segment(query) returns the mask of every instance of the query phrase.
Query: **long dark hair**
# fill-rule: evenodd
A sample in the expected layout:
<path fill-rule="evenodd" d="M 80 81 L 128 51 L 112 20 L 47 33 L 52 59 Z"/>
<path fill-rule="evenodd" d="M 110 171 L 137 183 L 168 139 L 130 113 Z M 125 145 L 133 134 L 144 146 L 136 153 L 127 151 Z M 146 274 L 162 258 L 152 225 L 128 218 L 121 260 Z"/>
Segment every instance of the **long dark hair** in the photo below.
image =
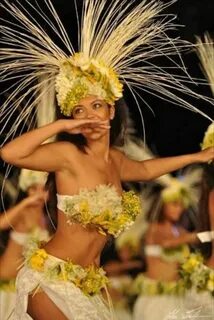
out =
<path fill-rule="evenodd" d="M 111 120 L 110 141 L 110 146 L 122 146 L 124 143 L 129 114 L 127 106 L 124 99 L 121 99 L 115 102 L 115 116 L 113 120 Z M 56 227 L 57 221 L 56 215 L 57 210 L 56 189 L 55 177 L 55 173 L 53 172 L 49 174 L 46 185 L 46 189 L 49 190 L 49 198 L 47 206 L 50 216 L 50 218 Z M 70 142 L 74 144 L 83 152 L 85 152 L 85 146 L 88 144 L 84 136 L 80 134 L 73 135 L 65 132 L 61 132 L 56 136 L 56 141 L 66 141 Z M 72 119 L 65 116 L 61 113 L 59 108 L 57 106 L 56 111 L 56 119 Z"/>

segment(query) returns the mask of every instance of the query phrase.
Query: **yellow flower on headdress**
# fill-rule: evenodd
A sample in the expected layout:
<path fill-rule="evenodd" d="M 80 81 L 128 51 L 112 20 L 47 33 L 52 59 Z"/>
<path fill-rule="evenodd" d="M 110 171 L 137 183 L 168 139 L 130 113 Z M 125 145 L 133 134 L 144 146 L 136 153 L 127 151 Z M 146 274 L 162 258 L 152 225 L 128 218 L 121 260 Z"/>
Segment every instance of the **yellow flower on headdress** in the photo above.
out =
<path fill-rule="evenodd" d="M 56 90 L 58 103 L 63 114 L 67 116 L 70 116 L 75 105 L 82 99 L 89 95 L 96 95 L 104 99 L 107 103 L 112 104 L 122 96 L 122 91 L 123 87 L 117 75 L 112 68 L 108 68 L 105 64 L 100 61 L 88 57 L 81 52 L 79 52 L 63 61 L 62 65 L 59 70 L 59 73 L 56 77 Z"/>

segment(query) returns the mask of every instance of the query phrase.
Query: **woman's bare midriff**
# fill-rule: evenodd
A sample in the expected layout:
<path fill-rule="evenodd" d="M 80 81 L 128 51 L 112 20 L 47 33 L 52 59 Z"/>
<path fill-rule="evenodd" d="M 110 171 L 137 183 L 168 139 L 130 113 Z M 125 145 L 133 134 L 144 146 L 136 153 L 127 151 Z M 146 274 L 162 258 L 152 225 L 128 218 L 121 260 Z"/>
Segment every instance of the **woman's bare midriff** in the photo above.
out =
<path fill-rule="evenodd" d="M 176 262 L 166 262 L 159 258 L 155 257 L 148 257 L 147 260 L 148 270 L 146 273 L 146 275 L 150 278 L 162 281 L 174 281 L 178 280 L 178 263 Z"/>
<path fill-rule="evenodd" d="M 58 212 L 58 225 L 57 230 L 54 236 L 44 247 L 44 248 L 49 254 L 64 260 L 71 260 L 74 264 L 78 264 L 84 267 L 88 266 L 92 264 L 98 266 L 99 266 L 100 262 L 100 255 L 109 237 L 102 234 L 94 227 L 87 227 L 87 228 L 80 224 L 75 223 L 71 224 L 67 223 L 66 217 L 63 212 Z"/>

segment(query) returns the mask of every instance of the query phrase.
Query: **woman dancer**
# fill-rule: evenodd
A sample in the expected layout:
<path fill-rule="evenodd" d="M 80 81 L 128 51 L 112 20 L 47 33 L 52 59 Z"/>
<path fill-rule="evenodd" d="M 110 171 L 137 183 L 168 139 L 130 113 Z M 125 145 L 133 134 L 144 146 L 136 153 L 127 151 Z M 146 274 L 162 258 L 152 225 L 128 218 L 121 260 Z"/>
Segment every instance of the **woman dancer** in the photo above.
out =
<path fill-rule="evenodd" d="M 7 162 L 17 166 L 41 171 L 54 172 L 57 192 L 58 221 L 55 235 L 47 244 L 40 248 L 33 247 L 26 255 L 26 265 L 20 272 L 17 282 L 18 290 L 18 299 L 13 319 L 94 319 L 110 319 L 110 315 L 99 295 L 101 289 L 105 287 L 107 280 L 103 271 L 99 266 L 100 254 L 110 234 L 116 236 L 131 224 L 140 210 L 138 199 L 132 192 L 122 193 L 121 181 L 148 180 L 194 162 L 206 162 L 213 159 L 213 150 L 208 149 L 198 153 L 176 157 L 139 162 L 130 160 L 122 153 L 113 148 L 114 140 L 110 140 L 110 133 L 116 134 L 110 127 L 113 119 L 117 120 L 117 110 L 116 101 L 122 97 L 122 85 L 114 69 L 120 69 L 120 76 L 125 79 L 129 68 L 132 79 L 139 68 L 136 64 L 140 46 L 144 41 L 142 32 L 148 25 L 145 20 L 150 20 L 147 36 L 152 40 L 152 17 L 160 11 L 160 7 L 153 2 L 148 6 L 143 2 L 132 10 L 125 1 L 123 10 L 118 1 L 114 1 L 113 7 L 106 11 L 106 1 L 85 1 L 83 17 L 81 52 L 76 54 L 70 45 L 67 37 L 50 1 L 46 1 L 52 14 L 59 25 L 59 33 L 71 52 L 71 56 L 67 57 L 42 30 L 13 5 L 8 4 L 7 8 L 29 29 L 36 41 L 31 44 L 30 54 L 25 62 L 33 63 L 29 80 L 22 83 L 22 88 L 37 77 L 35 71 L 41 62 L 44 68 L 42 73 L 48 77 L 47 84 L 52 81 L 56 81 L 57 98 L 61 111 L 67 118 L 58 120 L 50 124 L 22 135 L 6 145 L 1 150 L 1 156 Z M 42 145 L 48 138 L 63 132 L 72 135 L 80 135 L 81 140 L 72 143 L 63 141 Z M 26 41 L 20 43 L 18 34 L 15 41 L 20 46 L 24 43 L 21 62 L 15 71 L 19 73 L 29 48 L 30 38 L 26 36 Z M 35 104 L 33 103 L 23 109 L 29 114 Z M 94 29 L 100 22 L 99 40 Z M 37 47 L 36 42 L 42 40 L 42 49 Z M 38 92 L 40 87 L 33 86 L 30 90 Z M 5 48 L 5 53 L 10 55 L 10 49 Z M 151 51 L 154 51 L 154 44 L 151 40 Z M 139 84 L 145 83 L 140 76 Z M 8 102 L 3 109 L 8 111 Z M 158 49 L 163 48 L 164 39 L 161 44 Z M 44 54 L 45 45 L 49 51 Z M 160 25 L 157 32 L 160 36 Z M 162 21 L 164 29 L 166 21 Z M 20 49 L 16 52 L 20 57 Z M 178 99 L 180 104 L 186 103 Z M 8 40 L 11 35 L 8 30 Z M 130 67 L 125 71 L 125 65 Z M 175 101 L 175 96 L 169 95 Z M 126 16 L 122 18 L 124 11 Z M 150 89 L 154 88 L 152 83 Z M 15 130 L 13 126 L 11 133 Z"/>
<path fill-rule="evenodd" d="M 185 257 L 189 256 L 189 250 L 187 244 L 190 244 L 199 242 L 198 234 L 194 232 L 187 232 L 178 222 L 183 212 L 187 209 L 194 205 L 193 200 L 195 198 L 192 194 L 193 191 L 188 184 L 175 178 L 170 178 L 169 183 L 159 194 L 160 200 L 155 197 L 148 214 L 150 222 L 149 226 L 144 238 L 145 246 L 144 246 L 146 265 L 146 272 L 138 276 L 135 282 L 134 286 L 139 293 L 139 296 L 134 307 L 134 319 L 165 319 L 176 311 L 176 316 L 180 317 L 184 308 L 184 301 L 183 297 L 185 292 L 184 282 L 179 278 L 179 266 L 185 261 Z"/>
<path fill-rule="evenodd" d="M 15 305 L 15 279 L 19 268 L 23 261 L 23 251 L 32 240 L 32 239 L 37 238 L 42 241 L 43 240 L 47 241 L 49 237 L 48 233 L 46 230 L 45 217 L 43 209 L 44 203 L 47 199 L 47 192 L 44 188 L 47 174 L 40 172 L 35 172 L 28 170 L 22 170 L 19 179 L 19 187 L 25 192 L 27 192 L 27 197 L 25 198 L 16 205 L 0 215 L 0 226 L 1 230 L 7 230 L 11 228 L 9 239 L 6 246 L 2 250 L 0 258 L 0 319 L 5 320 L 11 315 Z"/>

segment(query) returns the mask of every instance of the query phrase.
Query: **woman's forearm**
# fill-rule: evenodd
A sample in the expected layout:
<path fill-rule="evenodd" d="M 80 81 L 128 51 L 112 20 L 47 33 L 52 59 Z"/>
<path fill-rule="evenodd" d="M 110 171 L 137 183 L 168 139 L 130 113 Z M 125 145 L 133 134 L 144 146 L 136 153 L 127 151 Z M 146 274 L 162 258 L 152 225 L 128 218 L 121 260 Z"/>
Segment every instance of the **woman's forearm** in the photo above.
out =
<path fill-rule="evenodd" d="M 15 225 L 18 219 L 19 221 L 20 217 L 20 213 L 24 210 L 26 206 L 25 204 L 25 200 L 23 200 L 15 206 L 9 209 L 4 213 L 3 212 L 0 216 L 0 230 L 2 230 L 10 228 L 10 227 Z"/>
<path fill-rule="evenodd" d="M 183 244 L 193 244 L 199 242 L 199 240 L 196 233 L 195 232 L 191 233 L 188 232 L 176 238 L 169 239 L 165 240 L 162 241 L 161 245 L 165 248 L 171 248 L 176 247 Z"/>
<path fill-rule="evenodd" d="M 10 163 L 12 159 L 16 158 L 17 159 L 21 159 L 26 157 L 31 154 L 45 141 L 49 138 L 57 134 L 61 131 L 63 130 L 63 124 L 60 120 L 58 121 L 57 121 L 37 129 L 31 131 L 24 134 L 10 142 L 5 145 L 1 150 L 1 156 L 3 160 Z"/>
<path fill-rule="evenodd" d="M 197 153 L 191 154 L 173 157 L 161 158 L 146 160 L 143 163 L 145 169 L 148 174 L 149 179 L 154 179 L 158 177 L 167 173 L 175 171 L 190 164 L 200 162 L 201 160 L 198 152 Z"/>

